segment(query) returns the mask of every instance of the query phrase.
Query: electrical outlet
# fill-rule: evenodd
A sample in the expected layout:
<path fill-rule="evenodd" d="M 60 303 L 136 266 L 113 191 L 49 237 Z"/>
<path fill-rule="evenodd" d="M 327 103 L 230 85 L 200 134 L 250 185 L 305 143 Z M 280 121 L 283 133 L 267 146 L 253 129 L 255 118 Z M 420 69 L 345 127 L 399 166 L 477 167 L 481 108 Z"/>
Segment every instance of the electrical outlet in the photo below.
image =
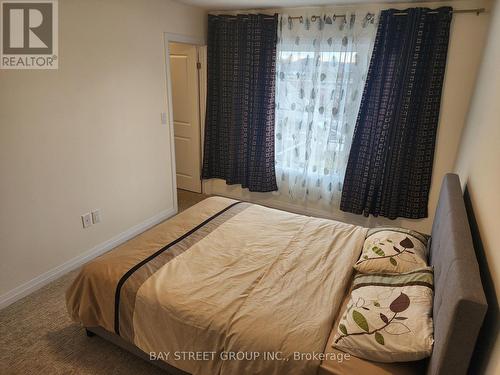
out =
<path fill-rule="evenodd" d="M 92 222 L 93 224 L 97 224 L 97 223 L 101 222 L 101 214 L 100 209 L 96 209 L 96 210 L 91 211 L 92 218 Z"/>
<path fill-rule="evenodd" d="M 87 228 L 91 226 L 92 224 L 92 218 L 91 213 L 87 213 L 81 216 L 83 225 L 83 228 Z"/>
<path fill-rule="evenodd" d="M 161 124 L 163 125 L 167 125 L 167 113 L 165 112 L 161 112 Z"/>

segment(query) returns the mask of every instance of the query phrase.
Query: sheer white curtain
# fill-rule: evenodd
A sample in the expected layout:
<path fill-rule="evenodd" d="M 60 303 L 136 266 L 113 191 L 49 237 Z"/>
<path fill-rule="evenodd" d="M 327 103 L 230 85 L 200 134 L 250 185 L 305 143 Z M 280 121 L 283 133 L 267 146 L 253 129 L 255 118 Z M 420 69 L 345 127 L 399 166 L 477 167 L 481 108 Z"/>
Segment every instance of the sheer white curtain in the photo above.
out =
<path fill-rule="evenodd" d="M 291 19 L 284 13 L 280 19 L 277 56 L 275 151 L 277 180 L 280 194 L 285 194 L 293 201 L 322 203 L 326 206 L 339 206 L 344 175 L 354 128 L 367 73 L 376 30 L 376 18 L 373 14 L 361 13 L 347 13 L 345 18 L 314 12 L 314 16 L 303 15 L 301 19 Z"/>

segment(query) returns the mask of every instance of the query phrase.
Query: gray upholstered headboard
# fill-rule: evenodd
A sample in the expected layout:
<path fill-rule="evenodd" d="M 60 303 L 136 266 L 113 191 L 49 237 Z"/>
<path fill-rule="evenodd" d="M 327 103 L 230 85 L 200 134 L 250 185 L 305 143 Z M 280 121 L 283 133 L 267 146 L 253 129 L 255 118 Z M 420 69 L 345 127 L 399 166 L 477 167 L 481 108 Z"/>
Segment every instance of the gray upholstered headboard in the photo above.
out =
<path fill-rule="evenodd" d="M 476 340 L 486 312 L 487 304 L 480 278 L 478 263 L 476 258 L 459 179 L 456 174 L 447 174 L 444 178 L 433 224 L 430 248 L 430 263 L 434 268 L 434 277 L 435 291 L 433 312 L 435 341 L 432 355 L 429 362 L 427 374 L 466 374 Z"/>

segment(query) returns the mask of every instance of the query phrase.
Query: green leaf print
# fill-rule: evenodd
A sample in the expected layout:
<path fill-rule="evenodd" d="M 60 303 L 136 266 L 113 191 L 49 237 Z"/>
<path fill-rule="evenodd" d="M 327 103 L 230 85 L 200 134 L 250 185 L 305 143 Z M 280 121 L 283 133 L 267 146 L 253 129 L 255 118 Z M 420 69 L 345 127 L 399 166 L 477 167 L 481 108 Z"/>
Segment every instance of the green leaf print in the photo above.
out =
<path fill-rule="evenodd" d="M 359 312 L 355 310 L 354 309 L 352 314 L 354 322 L 362 329 L 367 332 L 369 331 L 368 323 L 365 317 Z"/>

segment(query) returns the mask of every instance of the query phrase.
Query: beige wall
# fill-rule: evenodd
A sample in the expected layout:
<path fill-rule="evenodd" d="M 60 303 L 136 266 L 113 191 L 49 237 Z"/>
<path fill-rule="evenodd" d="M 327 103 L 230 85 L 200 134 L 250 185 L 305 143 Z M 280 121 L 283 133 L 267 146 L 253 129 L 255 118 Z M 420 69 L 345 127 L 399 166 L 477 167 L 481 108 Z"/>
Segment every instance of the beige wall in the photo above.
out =
<path fill-rule="evenodd" d="M 5 293 L 137 225 L 159 214 L 172 212 L 174 208 L 170 151 L 169 126 L 161 125 L 160 113 L 167 111 L 163 32 L 170 32 L 205 39 L 206 11 L 167 0 L 59 0 L 59 71 L 0 71 L 0 300 Z M 102 209 L 102 222 L 87 229 L 82 228 L 80 215 L 96 208 Z"/>
<path fill-rule="evenodd" d="M 387 225 L 397 225 L 430 233 L 434 213 L 437 202 L 441 180 L 444 175 L 453 170 L 455 160 L 479 65 L 481 58 L 488 25 L 489 14 L 483 14 L 477 16 L 473 14 L 455 14 L 452 22 L 446 73 L 444 85 L 433 172 L 429 204 L 430 218 L 419 220 L 412 220 L 400 219 L 394 221 L 371 217 L 367 219 L 362 216 L 349 214 L 332 207 L 330 212 L 321 209 L 313 204 L 307 205 L 289 202 L 286 196 L 280 196 L 275 193 L 251 193 L 236 186 L 227 186 L 223 180 L 209 180 L 204 183 L 205 192 L 211 194 L 219 194 L 257 202 L 267 205 L 299 212 L 322 216 L 366 226 Z M 402 9 L 411 6 L 424 6 L 433 8 L 445 5 L 451 5 L 458 9 L 463 9 L 481 7 L 489 8 L 491 3 L 487 1 L 460 1 L 433 3 L 412 3 L 390 4 L 390 7 Z M 360 5 L 355 8 L 370 11 L 374 11 L 388 8 L 388 5 Z M 286 9 L 287 14 L 299 14 L 304 12 L 304 8 Z M 334 7 L 334 11 L 340 13 L 349 7 Z M 283 9 L 277 11 L 283 13 Z"/>
<path fill-rule="evenodd" d="M 498 336 L 499 323 L 498 318 L 498 294 L 500 290 L 500 249 L 498 237 L 500 220 L 499 216 L 500 208 L 500 5 L 497 1 L 496 8 L 491 17 L 491 26 L 479 77 L 471 106 L 456 165 L 456 170 L 468 192 L 482 244 L 480 263 L 489 268 L 489 277 L 486 267 L 483 267 L 483 280 L 490 307 L 487 321 L 482 339 L 480 356 L 492 354 L 485 372 L 487 374 L 500 374 L 500 340 Z"/>

